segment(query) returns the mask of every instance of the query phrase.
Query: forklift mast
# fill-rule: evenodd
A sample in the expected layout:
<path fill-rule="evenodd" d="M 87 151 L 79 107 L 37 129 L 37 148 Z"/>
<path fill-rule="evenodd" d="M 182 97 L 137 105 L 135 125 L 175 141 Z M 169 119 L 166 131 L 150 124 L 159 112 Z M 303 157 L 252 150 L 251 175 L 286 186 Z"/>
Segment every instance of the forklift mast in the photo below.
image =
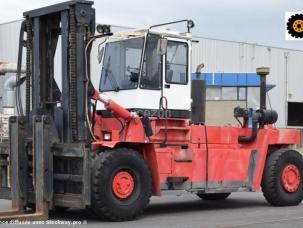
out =
<path fill-rule="evenodd" d="M 0 187 L 0 194 L 12 199 L 12 210 L 0 213 L 0 220 L 21 219 L 47 219 L 48 211 L 56 206 L 85 208 L 90 202 L 89 183 L 90 177 L 88 152 L 90 139 L 88 133 L 85 116 L 87 93 L 87 83 L 85 57 L 87 41 L 94 35 L 95 25 L 95 11 L 92 7 L 93 2 L 81 0 L 75 0 L 23 13 L 25 18 L 22 24 L 20 34 L 18 65 L 19 73 L 17 77 L 20 81 L 20 71 L 22 59 L 22 49 L 26 43 L 26 107 L 25 115 L 22 109 L 20 94 L 17 93 L 18 110 L 20 115 L 10 118 L 10 140 L 10 156 L 11 176 L 11 187 L 4 181 Z M 54 73 L 54 55 L 61 52 L 62 62 L 61 76 L 62 86 L 61 92 L 55 80 Z M 35 212 L 29 215 L 26 210 L 30 206 Z M 61 43 L 61 50 L 57 49 L 59 39 Z M 22 40 L 26 32 L 26 41 Z"/>
<path fill-rule="evenodd" d="M 92 7 L 92 2 L 80 0 L 76 0 L 59 4 L 52 6 L 23 13 L 26 20 L 28 34 L 28 47 L 32 47 L 31 57 L 31 64 L 26 67 L 31 71 L 32 89 L 32 108 L 31 113 L 27 112 L 27 119 L 32 115 L 47 115 L 54 119 L 57 127 L 61 142 L 84 142 L 88 138 L 85 121 L 85 98 L 87 97 L 85 93 L 86 82 L 85 55 L 84 57 L 86 43 L 91 36 L 93 36 L 95 28 L 95 11 Z M 60 52 L 57 47 L 58 41 L 61 35 L 61 45 L 62 67 L 61 71 L 62 87 L 62 95 L 54 79 L 54 58 L 56 50 Z M 26 106 L 30 104 L 29 98 L 30 94 L 26 94 Z M 26 92 L 30 92 L 29 88 L 27 88 Z M 61 103 L 60 107 L 56 104 Z"/>

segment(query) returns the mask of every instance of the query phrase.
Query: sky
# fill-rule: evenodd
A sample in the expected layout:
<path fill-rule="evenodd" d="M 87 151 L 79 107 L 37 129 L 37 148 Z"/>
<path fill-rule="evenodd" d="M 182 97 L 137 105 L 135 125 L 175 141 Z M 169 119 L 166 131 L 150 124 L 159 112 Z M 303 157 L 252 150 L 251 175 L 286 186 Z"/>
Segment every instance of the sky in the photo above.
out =
<path fill-rule="evenodd" d="M 129 26 L 137 28 L 144 28 L 154 24 L 183 19 L 190 19 L 194 20 L 196 26 L 193 30 L 193 34 L 199 36 L 219 39 L 262 44 L 272 46 L 291 48 L 303 50 L 303 41 L 285 41 L 285 12 L 290 11 L 303 11 L 303 0 L 181 0 L 95 0 L 96 15 L 96 19 L 98 23 Z M 40 7 L 62 2 L 62 0 L 1 0 L 1 6 L 0 23 L 2 23 L 22 18 L 22 12 Z M 183 29 L 179 27 L 177 29 Z"/>

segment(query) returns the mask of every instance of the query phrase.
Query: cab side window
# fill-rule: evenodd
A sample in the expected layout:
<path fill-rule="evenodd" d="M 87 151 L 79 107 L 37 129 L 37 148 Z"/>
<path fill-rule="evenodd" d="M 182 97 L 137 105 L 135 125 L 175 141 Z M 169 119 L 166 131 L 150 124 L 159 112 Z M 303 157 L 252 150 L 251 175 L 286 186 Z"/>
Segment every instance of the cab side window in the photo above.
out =
<path fill-rule="evenodd" d="M 188 80 L 188 46 L 186 43 L 174 41 L 168 41 L 166 59 L 166 72 L 165 79 L 166 83 L 179 84 L 187 84 Z"/>

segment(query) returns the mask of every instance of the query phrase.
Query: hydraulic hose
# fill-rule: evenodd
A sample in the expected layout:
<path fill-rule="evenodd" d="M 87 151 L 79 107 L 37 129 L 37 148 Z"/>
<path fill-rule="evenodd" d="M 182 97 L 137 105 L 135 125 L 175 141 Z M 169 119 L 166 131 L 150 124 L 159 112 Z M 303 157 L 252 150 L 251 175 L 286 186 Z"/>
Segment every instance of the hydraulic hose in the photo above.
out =
<path fill-rule="evenodd" d="M 100 92 L 95 90 L 95 91 L 92 97 L 90 97 L 94 100 L 97 100 L 103 103 L 105 108 L 109 111 L 116 115 L 116 116 L 121 118 L 125 120 L 130 120 L 128 119 L 134 118 L 138 116 L 137 113 L 133 112 L 131 112 L 121 106 L 112 100 L 108 100 L 101 97 L 101 93 Z"/>
<path fill-rule="evenodd" d="M 24 20 L 21 25 L 19 39 L 18 59 L 17 64 L 16 84 L 17 86 L 19 79 L 20 81 L 22 66 L 22 62 L 23 44 L 23 40 L 24 34 L 26 27 L 26 21 Z M 16 89 L 16 105 L 17 111 L 19 116 L 24 116 L 22 104 L 20 94 L 20 87 L 19 85 Z"/>

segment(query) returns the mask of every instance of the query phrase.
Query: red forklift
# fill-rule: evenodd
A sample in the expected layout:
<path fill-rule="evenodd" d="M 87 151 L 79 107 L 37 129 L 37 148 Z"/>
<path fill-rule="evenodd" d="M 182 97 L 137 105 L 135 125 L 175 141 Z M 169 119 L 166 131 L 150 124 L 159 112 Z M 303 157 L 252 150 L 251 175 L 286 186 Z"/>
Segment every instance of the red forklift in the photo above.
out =
<path fill-rule="evenodd" d="M 260 77 L 260 109 L 235 107 L 233 115 L 239 120 L 240 126 L 209 126 L 205 124 L 205 81 L 201 79 L 202 63 L 196 68 L 196 79 L 191 79 L 191 55 L 192 39 L 190 31 L 194 24 L 190 19 L 153 26 L 144 30 L 137 30 L 113 34 L 107 25 L 95 25 L 95 11 L 90 1 L 73 0 L 24 13 L 20 34 L 17 81 L 18 85 L 25 84 L 25 106 L 23 111 L 19 87 L 17 87 L 17 108 L 19 115 L 10 118 L 10 153 L 1 155 L 2 175 L 0 197 L 12 199 L 12 210 L 0 212 L 0 220 L 47 220 L 50 210 L 69 208 L 88 209 L 98 218 L 113 221 L 132 220 L 141 215 L 148 204 L 151 196 L 160 196 L 164 190 L 186 190 L 205 200 L 223 200 L 233 192 L 244 191 L 253 192 L 262 190 L 267 201 L 274 206 L 290 206 L 300 204 L 303 196 L 303 156 L 293 148 L 300 143 L 300 131 L 292 129 L 277 129 L 274 124 L 278 117 L 277 112 L 266 108 L 266 77 L 269 73 L 269 67 L 258 68 L 257 73 Z M 91 52 L 93 45 L 97 46 L 101 72 L 97 75 L 91 75 Z M 182 33 L 157 29 L 161 26 L 175 23 L 186 23 L 186 31 Z M 54 57 L 56 53 L 61 54 L 61 74 L 56 76 L 54 68 Z M 22 52 L 26 49 L 26 75 L 21 77 Z M 93 86 L 92 77 L 100 79 L 99 89 Z M 10 185 L 6 180 L 10 175 Z M 11 171 L 7 173 L 5 166 Z"/>

